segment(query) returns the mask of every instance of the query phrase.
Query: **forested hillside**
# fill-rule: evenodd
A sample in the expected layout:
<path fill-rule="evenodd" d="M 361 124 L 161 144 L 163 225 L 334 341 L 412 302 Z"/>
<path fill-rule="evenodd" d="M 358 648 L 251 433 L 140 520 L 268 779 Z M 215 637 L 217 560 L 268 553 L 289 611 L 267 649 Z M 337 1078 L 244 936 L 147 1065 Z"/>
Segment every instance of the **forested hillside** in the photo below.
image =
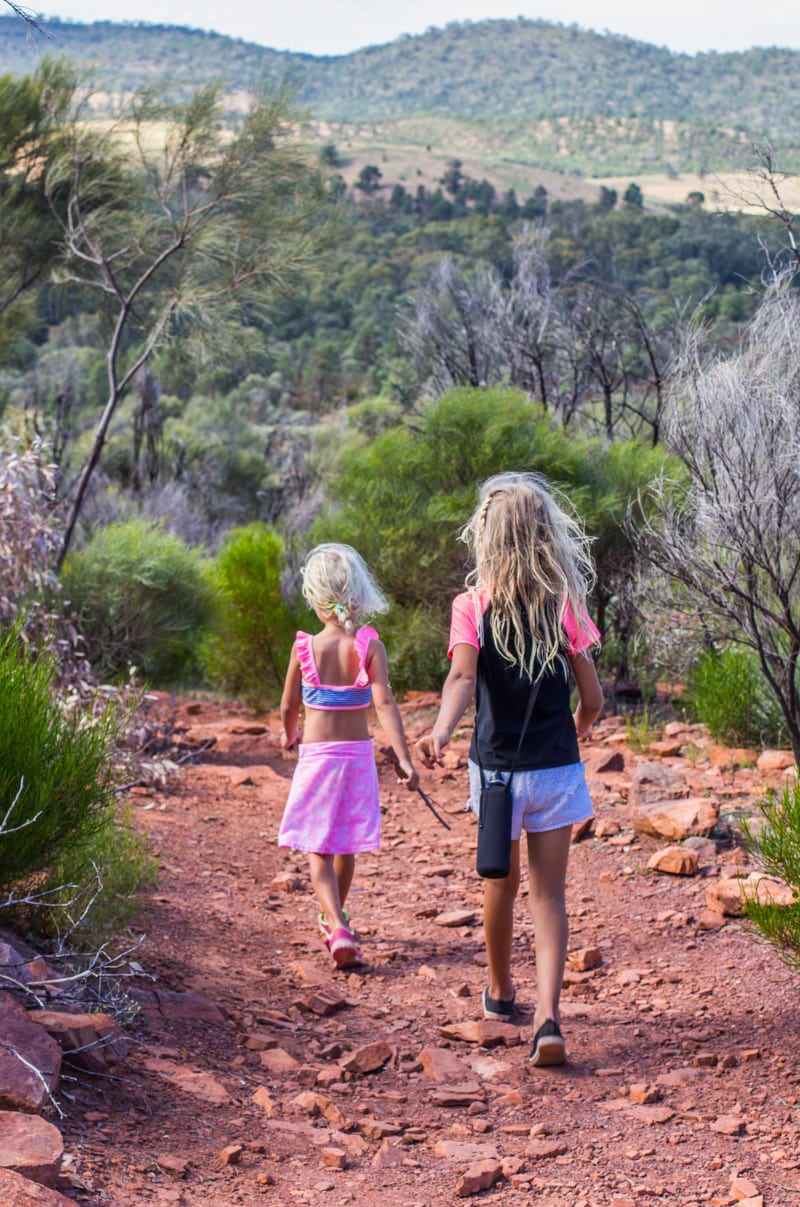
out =
<path fill-rule="evenodd" d="M 359 126 L 380 123 L 372 134 L 393 141 L 409 139 L 408 118 L 416 119 L 411 135 L 422 147 L 437 133 L 418 118 L 450 118 L 466 124 L 462 140 L 495 143 L 497 156 L 598 175 L 624 171 L 708 171 L 743 166 L 751 140 L 771 139 L 789 167 L 796 154 L 795 130 L 800 109 L 800 52 L 771 48 L 724 54 L 681 55 L 628 38 L 526 19 L 458 23 L 335 58 L 288 54 L 193 29 L 102 22 L 91 25 L 48 23 L 49 38 L 35 46 L 21 23 L 10 17 L 0 19 L 0 71 L 30 71 L 38 50 L 65 54 L 115 97 L 155 82 L 168 100 L 185 96 L 199 82 L 224 79 L 232 108 L 241 108 L 243 97 L 266 79 L 291 78 L 299 101 L 317 121 Z"/>

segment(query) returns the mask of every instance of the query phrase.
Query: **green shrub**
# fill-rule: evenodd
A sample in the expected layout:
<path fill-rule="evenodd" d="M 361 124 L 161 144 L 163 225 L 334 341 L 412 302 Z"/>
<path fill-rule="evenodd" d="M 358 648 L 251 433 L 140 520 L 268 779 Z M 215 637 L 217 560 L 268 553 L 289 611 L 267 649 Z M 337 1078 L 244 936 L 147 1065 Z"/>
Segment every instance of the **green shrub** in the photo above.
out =
<path fill-rule="evenodd" d="M 120 932 L 138 906 L 136 891 L 155 882 L 158 864 L 146 838 L 133 827 L 130 805 L 120 802 L 104 810 L 98 827 L 85 845 L 66 847 L 47 873 L 46 883 L 54 890 L 63 885 L 79 885 L 79 894 L 68 888 L 48 894 L 48 905 L 32 909 L 31 926 L 41 934 L 64 933 L 92 902 L 76 930 L 82 944 L 98 945 L 109 936 Z M 70 901 L 74 901 L 72 908 L 65 908 Z"/>
<path fill-rule="evenodd" d="M 768 688 L 754 652 L 741 647 L 729 647 L 722 650 L 710 649 L 702 654 L 690 676 L 688 690 L 683 699 L 691 715 L 706 725 L 713 739 L 731 746 L 756 746 L 782 745 L 788 740 L 785 725 L 777 703 Z"/>
<path fill-rule="evenodd" d="M 775 904 L 749 893 L 745 901 L 746 914 L 789 965 L 800 971 L 800 780 L 796 779 L 791 783 L 787 782 L 781 791 L 771 791 L 759 802 L 760 816 L 744 825 L 745 844 L 764 872 L 785 882 L 793 890 L 794 900 L 790 906 Z"/>
<path fill-rule="evenodd" d="M 155 685 L 189 681 L 196 676 L 199 645 L 211 614 L 211 596 L 201 558 L 196 552 L 157 523 L 134 519 L 100 529 L 86 546 L 68 555 L 62 574 L 63 588 L 76 614 L 79 631 L 84 635 L 93 669 L 102 678 L 118 681 L 132 664 L 142 676 Z"/>
<path fill-rule="evenodd" d="M 283 541 L 273 530 L 261 523 L 254 523 L 232 531 L 216 556 L 211 571 L 211 581 L 216 590 L 215 613 L 210 633 L 203 647 L 203 660 L 207 674 L 225 691 L 240 697 L 252 706 L 260 708 L 274 704 L 280 693 L 295 632 L 309 613 L 286 601 L 281 592 L 281 576 L 283 568 Z"/>
<path fill-rule="evenodd" d="M 69 852 L 86 849 L 103 826 L 113 805 L 114 769 L 112 758 L 118 736 L 113 713 L 107 707 L 92 724 L 78 713 L 64 711 L 51 692 L 57 669 L 54 658 L 46 652 L 33 659 L 15 629 L 0 635 L 0 820 L 7 815 L 6 832 L 0 836 L 0 889 L 6 889 L 34 877 L 45 875 Z"/>

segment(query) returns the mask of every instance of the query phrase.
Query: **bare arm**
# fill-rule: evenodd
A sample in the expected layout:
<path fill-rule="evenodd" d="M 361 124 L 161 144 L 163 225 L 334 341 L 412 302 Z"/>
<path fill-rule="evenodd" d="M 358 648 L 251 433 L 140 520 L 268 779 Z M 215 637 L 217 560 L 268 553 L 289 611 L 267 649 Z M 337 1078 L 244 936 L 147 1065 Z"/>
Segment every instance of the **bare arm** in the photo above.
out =
<path fill-rule="evenodd" d="M 419 784 L 419 774 L 413 764 L 400 713 L 392 692 L 388 676 L 388 667 L 385 649 L 381 641 L 373 640 L 370 644 L 366 667 L 372 687 L 373 700 L 381 727 L 386 734 L 397 757 L 399 766 L 405 777 L 402 781 L 408 789 L 416 789 Z"/>
<path fill-rule="evenodd" d="M 295 747 L 301 736 L 301 732 L 298 726 L 299 713 L 301 700 L 301 670 L 295 646 L 293 645 L 287 670 L 280 706 L 280 712 L 283 731 L 281 742 L 284 749 L 290 750 Z"/>
<path fill-rule="evenodd" d="M 436 763 L 442 764 L 442 751 L 449 742 L 452 732 L 474 695 L 477 673 L 478 650 L 470 644 L 460 643 L 455 645 L 450 670 L 443 686 L 440 710 L 431 733 L 417 743 L 424 764 L 430 768 Z"/>
<path fill-rule="evenodd" d="M 604 695 L 591 654 L 585 653 L 570 655 L 570 663 L 579 693 L 579 702 L 574 715 L 575 725 L 579 735 L 585 734 L 600 714 L 604 703 Z"/>

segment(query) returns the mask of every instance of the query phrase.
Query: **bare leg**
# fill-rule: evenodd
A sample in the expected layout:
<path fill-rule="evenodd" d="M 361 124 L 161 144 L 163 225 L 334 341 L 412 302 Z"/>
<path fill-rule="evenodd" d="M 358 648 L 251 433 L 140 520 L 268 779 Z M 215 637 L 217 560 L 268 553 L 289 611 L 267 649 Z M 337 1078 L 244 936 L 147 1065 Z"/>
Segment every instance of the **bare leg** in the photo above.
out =
<path fill-rule="evenodd" d="M 529 904 L 534 924 L 537 974 L 537 1006 L 534 1018 L 534 1032 L 547 1018 L 559 1022 L 559 1002 L 565 964 L 568 936 L 568 924 L 565 900 L 566 873 L 571 841 L 571 825 L 553 831 L 527 834 L 529 885 Z"/>
<path fill-rule="evenodd" d="M 335 867 L 336 856 L 332 854 L 321 854 L 311 853 L 309 857 L 310 874 L 313 888 L 323 913 L 334 929 L 348 926 L 342 915 L 342 903 L 339 884 Z"/>
<path fill-rule="evenodd" d="M 501 879 L 488 879 L 484 881 L 483 918 L 489 975 L 489 993 L 492 997 L 506 1001 L 512 998 L 514 990 L 511 974 L 511 953 L 513 937 L 513 908 L 519 885 L 519 839 L 511 842 L 511 863 L 508 877 Z"/>
<path fill-rule="evenodd" d="M 340 904 L 344 907 L 353 880 L 355 865 L 355 854 L 339 854 L 334 857 L 334 869 L 338 884 Z"/>

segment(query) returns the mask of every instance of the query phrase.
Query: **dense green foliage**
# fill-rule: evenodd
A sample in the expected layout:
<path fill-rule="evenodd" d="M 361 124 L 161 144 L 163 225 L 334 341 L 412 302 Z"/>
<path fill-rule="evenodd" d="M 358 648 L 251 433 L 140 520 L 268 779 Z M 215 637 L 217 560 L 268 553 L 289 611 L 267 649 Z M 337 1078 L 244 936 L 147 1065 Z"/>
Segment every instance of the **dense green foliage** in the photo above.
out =
<path fill-rule="evenodd" d="M 34 661 L 15 628 L 0 634 L 0 818 L 5 818 L 5 833 L 1 834 L 0 887 L 5 890 L 41 875 L 52 884 L 51 873 L 66 856 L 90 851 L 96 835 L 106 826 L 113 809 L 115 774 L 112 758 L 117 737 L 114 713 L 108 709 L 94 724 L 86 725 L 79 712 L 65 711 L 52 692 L 56 671 L 54 657 L 44 652 Z"/>
<path fill-rule="evenodd" d="M 781 746 L 787 742 L 786 725 L 777 702 L 767 686 L 754 651 L 733 647 L 720 650 L 711 649 L 701 655 L 691 674 L 687 692 L 682 698 L 693 718 L 705 724 L 714 740 L 728 745 L 749 747 Z"/>
<path fill-rule="evenodd" d="M 70 599 L 95 672 L 103 678 L 125 679 L 131 665 L 146 680 L 156 685 L 190 681 L 196 675 L 198 647 L 210 615 L 210 594 L 199 554 L 157 523 L 132 519 L 99 529 L 89 542 L 68 557 L 61 575 L 65 594 Z"/>
<path fill-rule="evenodd" d="M 213 562 L 211 577 L 216 593 L 215 613 L 204 649 L 204 664 L 211 681 L 222 690 L 241 698 L 254 707 L 264 707 L 274 704 L 280 693 L 294 636 L 303 616 L 300 606 L 288 604 L 281 591 L 281 577 L 284 567 L 284 548 L 282 539 L 266 525 L 256 523 L 231 531 Z"/>
<path fill-rule="evenodd" d="M 787 884 L 795 895 L 791 905 L 778 905 L 768 900 L 768 885 L 764 893 L 750 892 L 746 898 L 746 912 L 748 917 L 775 948 L 787 964 L 800 972 L 800 780 L 786 781 L 782 790 L 769 792 L 760 802 L 760 813 L 745 828 L 746 846 L 763 870 Z"/>
<path fill-rule="evenodd" d="M 493 141 L 505 156 L 569 170 L 579 167 L 602 175 L 619 170 L 710 169 L 741 164 L 751 139 L 769 138 L 792 155 L 796 150 L 787 135 L 795 119 L 799 53 L 772 47 L 739 53 L 684 55 L 624 37 L 523 18 L 458 23 L 335 58 L 281 53 L 237 40 L 177 27 L 98 22 L 87 26 L 48 22 L 56 48 L 81 68 L 91 68 L 99 83 L 115 93 L 158 84 L 167 99 L 181 99 L 200 82 L 226 79 L 231 90 L 254 90 L 266 77 L 294 79 L 299 101 L 325 122 L 387 122 L 445 115 L 472 124 L 479 139 Z M 0 70 L 30 71 L 33 52 L 22 24 L 9 17 L 0 19 Z"/>

